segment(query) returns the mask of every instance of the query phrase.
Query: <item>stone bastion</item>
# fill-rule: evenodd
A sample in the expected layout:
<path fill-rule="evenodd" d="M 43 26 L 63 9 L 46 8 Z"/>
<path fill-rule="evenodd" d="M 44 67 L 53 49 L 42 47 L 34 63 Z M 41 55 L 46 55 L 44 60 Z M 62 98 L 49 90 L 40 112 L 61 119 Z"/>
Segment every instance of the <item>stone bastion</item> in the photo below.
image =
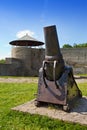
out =
<path fill-rule="evenodd" d="M 45 53 L 45 49 L 41 48 L 30 48 L 26 46 L 24 47 L 19 47 L 15 46 L 17 47 L 12 47 L 11 56 L 11 58 L 6 58 L 6 63 L 4 64 L 0 64 L 0 75 L 5 75 L 22 76 L 38 76 L 38 73 L 40 68 L 42 64 L 42 62 L 44 59 Z M 61 49 L 61 52 L 63 56 L 65 63 L 66 64 L 72 66 L 74 73 L 75 74 L 87 74 L 87 48 L 68 48 L 70 49 L 66 48 L 68 49 Z"/>

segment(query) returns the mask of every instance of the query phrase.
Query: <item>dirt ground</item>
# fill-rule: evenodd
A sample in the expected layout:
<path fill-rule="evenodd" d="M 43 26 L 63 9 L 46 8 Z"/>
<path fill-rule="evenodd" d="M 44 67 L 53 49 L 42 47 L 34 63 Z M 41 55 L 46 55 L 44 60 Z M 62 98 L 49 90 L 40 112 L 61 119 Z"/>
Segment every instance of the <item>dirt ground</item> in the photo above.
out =
<path fill-rule="evenodd" d="M 15 78 L 17 77 L 13 78 L 9 77 L 8 78 L 2 77 L 4 78 L 0 77 L 0 82 L 11 83 L 38 83 L 38 78 L 31 78 L 25 77 L 21 77 Z M 82 83 L 87 82 L 87 78 L 82 78 L 76 77 L 75 79 L 77 83 Z"/>
<path fill-rule="evenodd" d="M 37 83 L 38 82 L 38 78 L 32 78 L 24 77 L 12 78 L 10 77 L 6 78 L 2 77 L 4 78 L 0 78 L 0 82 L 9 83 Z"/>

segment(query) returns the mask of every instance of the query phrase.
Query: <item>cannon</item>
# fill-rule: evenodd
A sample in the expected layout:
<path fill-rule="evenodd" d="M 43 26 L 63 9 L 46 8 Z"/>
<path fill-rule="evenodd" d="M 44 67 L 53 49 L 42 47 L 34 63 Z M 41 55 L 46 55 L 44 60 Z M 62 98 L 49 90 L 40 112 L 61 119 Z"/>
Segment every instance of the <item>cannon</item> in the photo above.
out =
<path fill-rule="evenodd" d="M 73 71 L 72 67 L 68 66 L 65 65 L 63 57 L 61 53 L 58 39 L 56 27 L 57 26 L 54 25 L 50 26 L 44 27 L 45 45 L 45 58 L 42 64 L 42 66 L 39 71 L 38 87 L 36 101 L 35 99 L 35 104 L 37 107 L 41 106 L 42 103 L 50 104 L 61 105 L 64 111 L 68 111 L 71 110 L 75 103 L 77 101 L 82 97 L 82 93 L 78 87 L 73 75 Z"/>

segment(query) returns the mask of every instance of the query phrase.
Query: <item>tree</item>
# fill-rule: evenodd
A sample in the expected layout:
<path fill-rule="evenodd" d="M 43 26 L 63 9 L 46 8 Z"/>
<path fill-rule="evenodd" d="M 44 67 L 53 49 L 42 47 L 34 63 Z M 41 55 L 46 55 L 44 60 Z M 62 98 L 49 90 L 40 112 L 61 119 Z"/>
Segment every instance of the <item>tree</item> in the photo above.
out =
<path fill-rule="evenodd" d="M 73 48 L 78 48 L 87 47 L 87 43 L 82 43 L 84 44 L 75 44 L 74 43 Z"/>
<path fill-rule="evenodd" d="M 5 59 L 1 59 L 0 62 L 0 63 L 4 64 L 5 63 Z"/>
<path fill-rule="evenodd" d="M 78 48 L 87 47 L 87 43 L 78 44 L 74 43 L 72 47 L 70 44 L 65 44 L 64 43 L 63 48 Z"/>
<path fill-rule="evenodd" d="M 64 43 L 63 48 L 71 48 L 73 47 L 69 44 L 65 44 Z"/>

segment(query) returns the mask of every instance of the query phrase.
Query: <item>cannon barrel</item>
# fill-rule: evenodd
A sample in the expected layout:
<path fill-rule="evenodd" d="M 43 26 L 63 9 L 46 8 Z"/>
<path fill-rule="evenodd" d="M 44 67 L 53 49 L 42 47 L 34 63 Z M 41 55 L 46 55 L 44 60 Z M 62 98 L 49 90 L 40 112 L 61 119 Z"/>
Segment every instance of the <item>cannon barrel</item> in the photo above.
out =
<path fill-rule="evenodd" d="M 46 67 L 44 67 L 46 78 L 50 80 L 54 80 L 54 74 L 53 74 L 55 71 L 55 78 L 57 81 L 62 74 L 64 70 L 65 64 L 64 66 L 64 61 L 62 55 L 60 51 L 59 43 L 57 35 L 56 26 L 54 25 L 52 26 L 44 27 L 45 44 L 45 64 L 44 66 Z M 55 66 L 54 64 L 55 62 Z"/>

